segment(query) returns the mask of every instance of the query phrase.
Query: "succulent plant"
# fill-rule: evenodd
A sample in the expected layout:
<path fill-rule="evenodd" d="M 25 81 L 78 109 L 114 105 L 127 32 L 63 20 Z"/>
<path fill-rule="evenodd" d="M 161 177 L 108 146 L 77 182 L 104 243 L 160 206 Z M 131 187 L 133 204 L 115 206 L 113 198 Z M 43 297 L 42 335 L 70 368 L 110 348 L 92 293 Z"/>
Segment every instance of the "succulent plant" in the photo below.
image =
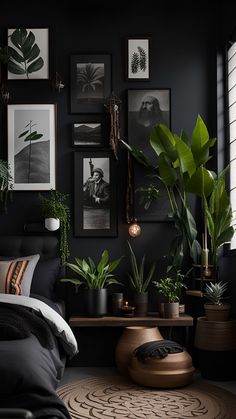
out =
<path fill-rule="evenodd" d="M 222 300 L 226 297 L 223 297 L 224 294 L 227 288 L 227 284 L 221 281 L 219 282 L 211 282 L 205 286 L 205 297 L 213 304 L 219 305 L 222 304 Z"/>

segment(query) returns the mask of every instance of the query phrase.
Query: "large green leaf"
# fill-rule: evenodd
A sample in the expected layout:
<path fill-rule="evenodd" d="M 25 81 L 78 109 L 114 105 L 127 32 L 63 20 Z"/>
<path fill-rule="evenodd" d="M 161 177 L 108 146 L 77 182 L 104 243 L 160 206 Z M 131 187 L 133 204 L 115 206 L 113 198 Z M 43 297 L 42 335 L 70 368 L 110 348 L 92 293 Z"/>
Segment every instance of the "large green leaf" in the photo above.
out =
<path fill-rule="evenodd" d="M 24 43 L 26 39 L 27 35 L 27 30 L 24 28 L 17 28 L 11 35 L 11 42 L 18 48 L 20 48 Z"/>
<path fill-rule="evenodd" d="M 169 187 L 173 187 L 176 181 L 177 177 L 175 170 L 172 168 L 164 154 L 161 154 L 159 158 L 159 164 L 158 168 L 159 170 L 160 178 L 165 185 L 169 188 Z"/>
<path fill-rule="evenodd" d="M 164 152 L 173 163 L 177 158 L 178 157 L 176 148 L 175 144 L 175 140 L 174 136 L 167 126 L 163 125 L 164 124 L 159 124 L 153 129 L 150 135 L 150 143 L 152 147 L 158 156 L 160 156 Z"/>
<path fill-rule="evenodd" d="M 142 151 L 136 148 L 132 147 L 124 141 L 122 140 L 119 141 L 126 147 L 126 148 L 136 160 L 147 168 L 149 169 L 153 169 L 153 165 L 151 164 L 149 160 L 144 154 Z"/>
<path fill-rule="evenodd" d="M 193 154 L 195 158 L 197 162 L 199 157 L 198 157 L 201 153 L 202 147 L 206 144 L 209 139 L 209 134 L 206 126 L 200 115 L 198 115 L 196 123 L 194 127 L 191 139 L 191 147 Z"/>
<path fill-rule="evenodd" d="M 15 49 L 9 46 L 8 49 L 10 56 L 16 61 L 20 63 L 24 61 L 24 59 L 23 55 L 19 54 Z"/>
<path fill-rule="evenodd" d="M 186 191 L 187 192 L 198 195 L 198 196 L 202 197 L 203 195 L 208 196 L 212 193 L 214 186 L 214 177 L 213 172 L 208 170 L 204 167 L 198 167 L 195 172 L 191 178 L 187 177 L 188 178 L 184 178 L 184 182 Z"/>
<path fill-rule="evenodd" d="M 180 138 L 177 136 L 175 136 L 176 146 L 177 151 L 180 164 L 180 166 L 182 173 L 188 172 L 189 176 L 191 177 L 195 171 L 196 170 L 196 166 L 193 157 L 191 150 L 187 144 Z"/>

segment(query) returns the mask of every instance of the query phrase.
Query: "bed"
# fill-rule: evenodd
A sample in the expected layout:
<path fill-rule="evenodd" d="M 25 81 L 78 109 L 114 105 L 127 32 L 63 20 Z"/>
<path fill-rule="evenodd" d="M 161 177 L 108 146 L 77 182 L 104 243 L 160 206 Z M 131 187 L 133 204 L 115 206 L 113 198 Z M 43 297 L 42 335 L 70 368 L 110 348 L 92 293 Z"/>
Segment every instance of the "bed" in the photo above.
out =
<path fill-rule="evenodd" d="M 66 357 L 72 358 L 78 351 L 76 340 L 71 329 L 63 318 L 63 312 L 61 304 L 57 300 L 55 286 L 60 274 L 60 260 L 57 256 L 58 252 L 58 245 L 56 236 L 1 236 L 0 241 L 0 408 L 6 408 L 27 409 L 32 412 L 35 418 L 71 418 L 64 404 L 57 395 L 56 391 L 64 370 Z"/>

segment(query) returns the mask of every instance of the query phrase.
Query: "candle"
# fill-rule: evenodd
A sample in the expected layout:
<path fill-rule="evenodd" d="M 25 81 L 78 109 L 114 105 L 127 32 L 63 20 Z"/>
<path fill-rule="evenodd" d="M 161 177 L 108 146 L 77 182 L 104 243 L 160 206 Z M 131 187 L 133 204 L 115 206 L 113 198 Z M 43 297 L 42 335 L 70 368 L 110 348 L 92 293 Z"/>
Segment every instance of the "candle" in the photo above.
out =
<path fill-rule="evenodd" d="M 129 305 L 128 301 L 125 301 L 123 306 L 121 310 L 123 316 L 127 317 L 131 317 L 134 316 L 134 311 L 135 307 Z"/>

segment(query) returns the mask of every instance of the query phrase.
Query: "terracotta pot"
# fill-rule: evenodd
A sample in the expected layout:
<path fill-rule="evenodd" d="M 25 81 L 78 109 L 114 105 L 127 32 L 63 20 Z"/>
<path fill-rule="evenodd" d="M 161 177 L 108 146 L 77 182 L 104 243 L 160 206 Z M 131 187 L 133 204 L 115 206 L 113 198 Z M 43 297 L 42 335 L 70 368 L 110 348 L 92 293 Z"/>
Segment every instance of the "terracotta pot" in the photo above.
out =
<path fill-rule="evenodd" d="M 206 317 L 208 321 L 225 321 L 229 320 L 230 316 L 230 311 L 231 305 L 229 304 L 221 304 L 221 305 L 205 303 L 204 306 Z"/>
<path fill-rule="evenodd" d="M 132 354 L 135 349 L 144 343 L 157 340 L 162 340 L 163 338 L 159 331 L 160 330 L 156 327 L 132 326 L 134 327 L 125 327 L 123 332 L 117 344 L 115 354 L 115 358 L 117 367 L 120 373 L 125 374 L 123 375 L 128 375 L 128 367 L 130 360 Z"/>
<path fill-rule="evenodd" d="M 133 381 L 138 384 L 144 386 L 163 388 L 174 388 L 184 386 L 190 383 L 192 380 L 194 369 L 192 365 L 192 359 L 188 352 L 184 351 L 176 354 L 168 354 L 168 356 L 164 358 L 153 358 L 147 359 L 145 363 L 140 362 L 134 355 L 132 355 L 129 369 L 129 373 Z"/>

